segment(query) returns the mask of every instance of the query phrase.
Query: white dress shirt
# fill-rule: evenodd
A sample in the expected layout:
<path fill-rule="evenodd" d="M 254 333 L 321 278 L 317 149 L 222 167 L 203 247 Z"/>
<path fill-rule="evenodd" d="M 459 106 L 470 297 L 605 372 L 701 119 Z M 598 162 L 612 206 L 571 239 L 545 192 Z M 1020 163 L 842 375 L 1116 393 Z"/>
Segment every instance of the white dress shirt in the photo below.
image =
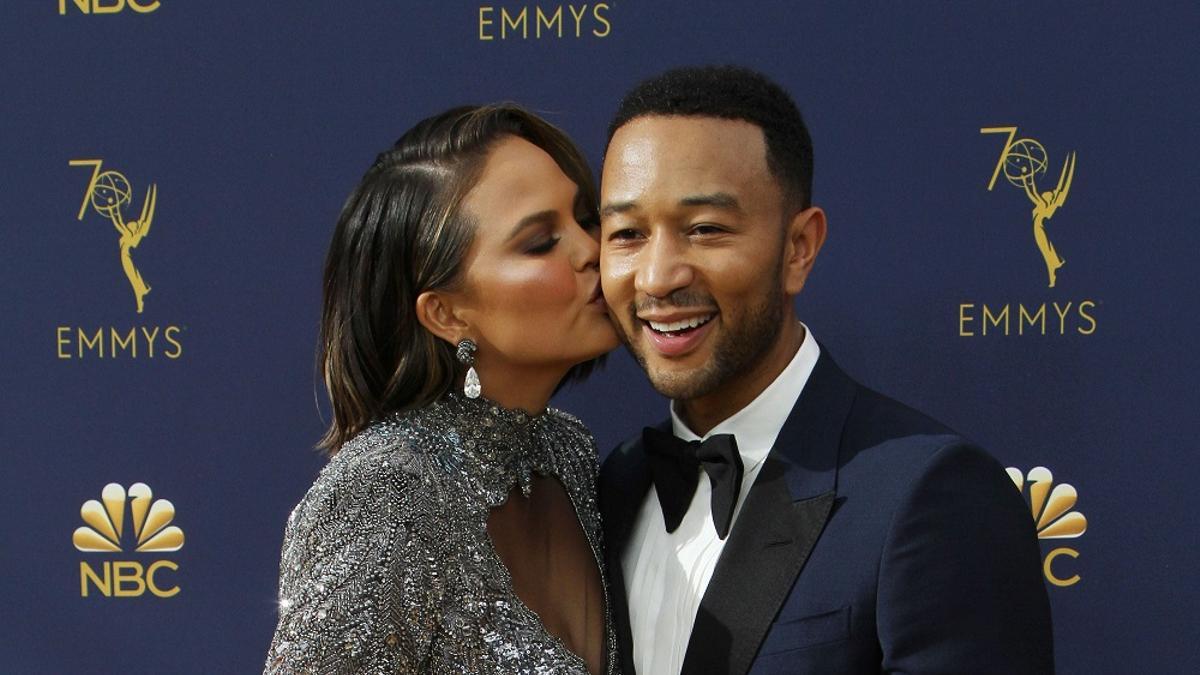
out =
<path fill-rule="evenodd" d="M 718 537 L 711 515 L 711 485 L 703 471 L 697 470 L 698 486 L 682 522 L 674 532 L 667 533 L 656 490 L 652 484 L 638 514 L 622 560 L 634 647 L 634 662 L 637 672 L 646 675 L 672 675 L 681 671 L 696 614 L 726 541 Z M 777 437 L 799 397 L 819 357 L 819 348 L 807 326 L 802 344 L 784 371 L 748 405 L 710 430 L 702 439 L 683 423 L 672 404 L 671 415 L 674 435 L 684 440 L 704 440 L 716 434 L 734 434 L 745 470 L 730 532 L 731 536 L 743 503 Z"/>

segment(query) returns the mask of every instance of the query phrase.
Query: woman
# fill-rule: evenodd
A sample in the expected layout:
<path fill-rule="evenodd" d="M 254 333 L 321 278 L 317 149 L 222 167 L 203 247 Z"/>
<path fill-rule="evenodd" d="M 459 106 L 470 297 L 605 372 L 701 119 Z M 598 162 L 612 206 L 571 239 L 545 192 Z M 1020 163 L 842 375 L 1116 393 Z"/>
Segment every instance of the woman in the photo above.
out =
<path fill-rule="evenodd" d="M 564 379 L 582 375 L 617 343 L 599 288 L 596 197 L 587 163 L 562 132 L 520 108 L 506 105 L 455 109 L 418 123 L 370 168 L 342 210 L 326 262 L 320 360 L 335 419 L 321 444 L 334 456 L 288 520 L 282 552 L 278 626 L 265 664 L 268 673 L 615 673 L 617 664 L 601 555 L 600 526 L 594 491 L 597 464 L 594 441 L 579 420 L 545 406 Z"/>

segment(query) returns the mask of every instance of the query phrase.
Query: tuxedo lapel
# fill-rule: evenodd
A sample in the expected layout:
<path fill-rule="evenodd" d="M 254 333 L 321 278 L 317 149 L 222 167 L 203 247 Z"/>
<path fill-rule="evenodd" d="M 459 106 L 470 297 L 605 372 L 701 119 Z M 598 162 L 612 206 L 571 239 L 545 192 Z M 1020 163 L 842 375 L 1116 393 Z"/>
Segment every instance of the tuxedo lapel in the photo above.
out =
<path fill-rule="evenodd" d="M 609 595 L 610 611 L 619 643 L 622 672 L 634 674 L 632 641 L 622 559 L 635 521 L 651 483 L 651 479 L 640 436 L 615 450 L 603 466 L 600 483 L 600 501 L 604 528 L 606 565 L 609 582 Z M 670 430 L 669 420 L 658 428 Z"/>
<path fill-rule="evenodd" d="M 761 642 L 817 540 L 832 507 L 834 493 L 830 492 L 799 502 L 792 502 L 783 477 L 782 464 L 769 457 L 738 518 L 762 518 L 768 525 L 760 527 L 735 527 L 717 565 L 712 580 L 699 606 L 682 669 L 682 673 L 746 673 Z M 763 474 L 774 473 L 763 483 Z"/>
<path fill-rule="evenodd" d="M 835 496 L 837 464 L 841 431 L 855 395 L 855 386 L 822 350 L 821 356 L 743 504 L 700 605 L 685 656 L 682 673 L 719 673 L 742 675 L 749 670 L 760 645 L 807 560 L 831 512 Z"/>
<path fill-rule="evenodd" d="M 601 505 L 608 550 L 619 558 L 627 544 L 636 519 L 652 481 L 640 433 L 639 436 L 616 449 L 603 467 L 601 479 Z M 670 420 L 657 425 L 659 430 L 671 431 Z"/>

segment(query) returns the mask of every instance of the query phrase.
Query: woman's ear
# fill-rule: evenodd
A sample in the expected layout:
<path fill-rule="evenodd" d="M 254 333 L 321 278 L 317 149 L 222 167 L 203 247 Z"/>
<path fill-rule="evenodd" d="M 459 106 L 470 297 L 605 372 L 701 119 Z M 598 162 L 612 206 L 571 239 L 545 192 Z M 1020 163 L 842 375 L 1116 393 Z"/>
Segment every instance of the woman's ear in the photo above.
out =
<path fill-rule="evenodd" d="M 435 291 L 426 291 L 419 294 L 416 300 L 416 312 L 418 321 L 432 334 L 446 341 L 452 345 L 456 345 L 461 339 L 468 337 L 467 331 L 468 325 L 461 320 L 455 310 L 454 297 L 447 293 Z"/>

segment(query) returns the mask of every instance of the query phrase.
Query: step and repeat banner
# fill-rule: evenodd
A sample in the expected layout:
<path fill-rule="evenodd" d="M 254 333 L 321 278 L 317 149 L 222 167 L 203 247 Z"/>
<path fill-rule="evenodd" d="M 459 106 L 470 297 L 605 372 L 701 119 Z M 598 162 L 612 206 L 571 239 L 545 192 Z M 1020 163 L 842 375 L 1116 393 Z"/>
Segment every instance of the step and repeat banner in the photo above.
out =
<path fill-rule="evenodd" d="M 1200 11 L 1195 3 L 734 2 L 619 0 L 604 2 L 256 2 L 161 0 L 27 0 L 5 5 L 0 22 L 0 181 L 3 233 L 3 454 L 0 673 L 250 673 L 259 671 L 275 622 L 279 551 L 285 520 L 324 462 L 313 449 L 329 413 L 313 368 L 323 258 L 340 205 L 374 157 L 416 120 L 456 104 L 511 100 L 527 105 L 572 134 L 598 170 L 608 121 L 621 95 L 642 78 L 678 64 L 735 63 L 764 71 L 792 93 L 811 127 L 816 155 L 814 200 L 830 217 L 830 238 L 798 303 L 799 313 L 847 372 L 976 438 L 1005 464 L 1037 524 L 1053 611 L 1058 669 L 1064 673 L 1187 673 L 1200 671 L 1197 566 L 1197 356 L 1197 132 Z M 617 352 L 604 370 L 556 399 L 592 427 L 604 452 L 668 411 L 624 352 Z"/>

